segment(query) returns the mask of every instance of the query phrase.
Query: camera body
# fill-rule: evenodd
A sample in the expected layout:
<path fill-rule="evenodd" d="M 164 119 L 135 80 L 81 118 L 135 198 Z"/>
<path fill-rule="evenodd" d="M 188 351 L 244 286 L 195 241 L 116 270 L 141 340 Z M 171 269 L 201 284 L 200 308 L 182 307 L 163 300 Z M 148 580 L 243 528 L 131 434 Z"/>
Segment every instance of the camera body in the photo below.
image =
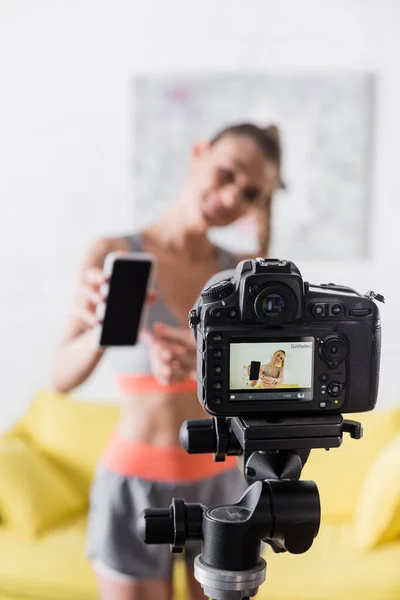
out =
<path fill-rule="evenodd" d="M 285 260 L 257 258 L 240 262 L 235 270 L 220 272 L 208 281 L 196 305 L 189 314 L 189 323 L 195 333 L 197 348 L 197 369 L 198 397 L 205 409 L 214 416 L 302 416 L 327 413 L 362 412 L 374 409 L 377 400 L 380 356 L 380 325 L 379 310 L 371 296 L 362 296 L 350 288 L 331 284 L 313 285 L 303 281 L 300 271 L 293 262 Z"/>

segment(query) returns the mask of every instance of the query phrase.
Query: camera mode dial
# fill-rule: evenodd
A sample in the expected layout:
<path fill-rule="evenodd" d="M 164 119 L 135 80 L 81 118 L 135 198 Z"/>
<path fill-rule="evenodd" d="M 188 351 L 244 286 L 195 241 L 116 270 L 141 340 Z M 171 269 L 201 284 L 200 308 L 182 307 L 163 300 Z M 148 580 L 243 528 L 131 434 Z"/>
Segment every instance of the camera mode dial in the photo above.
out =
<path fill-rule="evenodd" d="M 209 303 L 226 298 L 232 293 L 235 287 L 234 283 L 230 280 L 224 280 L 217 283 L 213 284 L 202 291 L 201 296 L 205 304 Z"/>

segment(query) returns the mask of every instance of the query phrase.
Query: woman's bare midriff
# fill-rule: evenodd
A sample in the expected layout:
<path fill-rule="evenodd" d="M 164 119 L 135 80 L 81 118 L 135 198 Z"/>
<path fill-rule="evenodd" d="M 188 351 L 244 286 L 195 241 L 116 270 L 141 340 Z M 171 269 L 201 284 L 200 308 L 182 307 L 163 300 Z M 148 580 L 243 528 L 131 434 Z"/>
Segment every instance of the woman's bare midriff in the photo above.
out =
<path fill-rule="evenodd" d="M 118 431 L 124 438 L 141 443 L 146 443 L 158 446 L 180 446 L 179 433 L 181 425 L 186 420 L 210 417 L 201 406 L 195 392 L 154 392 L 147 394 L 134 394 L 127 396 L 123 399 L 121 410 L 121 416 L 118 426 Z"/>

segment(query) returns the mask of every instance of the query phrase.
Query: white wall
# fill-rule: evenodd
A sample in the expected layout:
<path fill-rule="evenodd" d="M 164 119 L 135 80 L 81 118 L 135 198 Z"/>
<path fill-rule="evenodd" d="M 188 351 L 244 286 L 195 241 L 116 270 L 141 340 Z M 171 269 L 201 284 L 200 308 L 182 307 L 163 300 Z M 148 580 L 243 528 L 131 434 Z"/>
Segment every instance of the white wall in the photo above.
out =
<path fill-rule="evenodd" d="M 384 343 L 381 404 L 397 401 L 398 391 L 390 388 L 400 360 L 397 307 L 400 238 L 398 225 L 400 189 L 399 167 L 400 93 L 398 58 L 400 54 L 400 4 L 395 0 L 335 0 L 329 1 L 299 0 L 178 0 L 142 2 L 119 0 L 0 0 L 0 247 L 2 282 L 0 288 L 0 346 L 1 405 L 0 430 L 10 424 L 23 410 L 37 387 L 48 384 L 49 361 L 65 316 L 74 271 L 89 241 L 103 233 L 124 231 L 133 227 L 133 183 L 131 179 L 130 79 L 135 73 L 208 72 L 241 69 L 292 71 L 309 70 L 371 69 L 379 75 L 376 113 L 373 185 L 373 261 L 357 264 L 300 264 L 304 277 L 315 282 L 331 280 L 353 285 L 363 291 L 372 287 L 385 294 L 388 302 L 383 311 Z M 97 397 L 113 394 L 110 374 L 105 367 L 85 391 Z"/>

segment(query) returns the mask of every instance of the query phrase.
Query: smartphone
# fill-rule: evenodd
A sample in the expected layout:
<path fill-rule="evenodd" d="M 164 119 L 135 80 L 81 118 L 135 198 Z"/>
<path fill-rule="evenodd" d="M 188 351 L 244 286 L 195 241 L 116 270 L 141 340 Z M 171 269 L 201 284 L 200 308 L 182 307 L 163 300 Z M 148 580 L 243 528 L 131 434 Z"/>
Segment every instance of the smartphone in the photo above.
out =
<path fill-rule="evenodd" d="M 136 344 L 144 315 L 145 300 L 152 278 L 155 260 L 152 255 L 145 253 L 129 253 L 123 254 L 114 252 L 107 255 L 104 264 L 104 272 L 109 279 L 109 283 L 102 285 L 101 292 L 105 299 L 105 303 L 97 305 L 96 314 L 101 322 L 97 328 L 96 337 L 97 345 L 104 347 L 113 346 L 132 346 Z"/>
<path fill-rule="evenodd" d="M 261 363 L 260 361 L 251 361 L 250 368 L 249 380 L 251 381 L 258 380 L 259 376 L 260 369 Z"/>

